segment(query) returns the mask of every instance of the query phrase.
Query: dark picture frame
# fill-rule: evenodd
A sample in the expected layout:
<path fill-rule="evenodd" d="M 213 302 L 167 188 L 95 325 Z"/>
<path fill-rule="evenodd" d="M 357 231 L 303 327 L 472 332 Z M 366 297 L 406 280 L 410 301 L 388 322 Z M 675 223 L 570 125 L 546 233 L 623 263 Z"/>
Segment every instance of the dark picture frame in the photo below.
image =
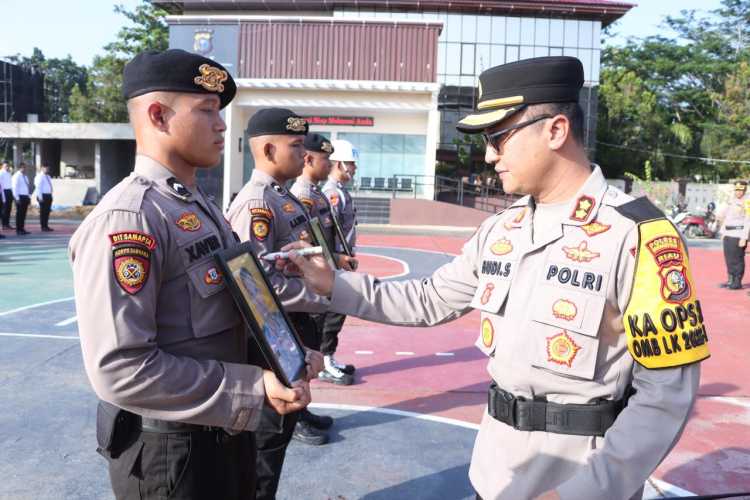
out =
<path fill-rule="evenodd" d="M 318 218 L 316 217 L 311 219 L 309 225 L 314 238 L 317 245 L 321 247 L 323 252 L 324 257 L 332 269 L 338 269 L 337 261 L 333 252 L 334 249 L 329 248 L 328 243 L 324 235 L 322 226 Z"/>
<path fill-rule="evenodd" d="M 295 381 L 303 378 L 306 374 L 305 349 L 302 341 L 292 324 L 273 288 L 263 270 L 261 263 L 254 253 L 250 242 L 246 242 L 230 249 L 219 252 L 213 257 L 223 274 L 227 287 L 267 362 L 281 382 L 288 387 Z"/>

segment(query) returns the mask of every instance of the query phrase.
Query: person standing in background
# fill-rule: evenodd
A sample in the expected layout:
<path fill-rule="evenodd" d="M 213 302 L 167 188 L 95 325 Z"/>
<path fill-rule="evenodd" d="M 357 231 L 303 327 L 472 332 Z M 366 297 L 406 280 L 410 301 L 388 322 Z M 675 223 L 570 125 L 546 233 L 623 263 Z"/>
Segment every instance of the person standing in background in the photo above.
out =
<path fill-rule="evenodd" d="M 24 229 L 26 214 L 30 200 L 30 188 L 28 179 L 25 174 L 26 164 L 21 162 L 18 169 L 12 176 L 12 193 L 16 203 L 16 233 L 19 235 L 26 235 L 30 233 Z"/>
<path fill-rule="evenodd" d="M 742 289 L 742 281 L 745 270 L 744 256 L 747 245 L 750 204 L 750 198 L 747 194 L 747 182 L 739 181 L 734 184 L 734 197 L 728 201 L 727 205 L 722 208 L 717 217 L 721 224 L 720 234 L 722 235 L 723 251 L 727 270 L 728 282 L 719 284 L 719 287 L 734 290 Z"/>
<path fill-rule="evenodd" d="M 10 224 L 10 217 L 13 197 L 12 186 L 12 176 L 8 162 L 3 162 L 0 166 L 0 191 L 2 191 L 4 200 L 2 210 L 0 210 L 0 214 L 2 221 L 2 229 L 14 229 Z"/>
<path fill-rule="evenodd" d="M 40 222 L 41 230 L 45 232 L 53 231 L 53 229 L 49 227 L 49 219 L 52 203 L 52 185 L 48 166 L 42 166 L 39 172 L 35 177 L 34 182 L 37 198 L 40 208 Z"/>

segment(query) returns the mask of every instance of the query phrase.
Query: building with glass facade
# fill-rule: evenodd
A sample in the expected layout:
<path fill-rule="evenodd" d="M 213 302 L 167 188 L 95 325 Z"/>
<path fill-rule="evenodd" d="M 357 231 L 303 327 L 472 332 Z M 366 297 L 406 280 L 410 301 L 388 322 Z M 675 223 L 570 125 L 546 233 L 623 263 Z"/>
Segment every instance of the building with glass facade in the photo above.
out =
<path fill-rule="evenodd" d="M 285 106 L 308 118 L 312 129 L 330 137 L 350 140 L 361 152 L 358 174 L 362 189 L 379 189 L 395 176 L 433 177 L 437 160 L 452 161 L 462 137 L 455 129 L 455 123 L 475 106 L 477 76 L 488 67 L 531 57 L 563 54 L 578 57 L 584 65 L 586 83 L 580 100 L 587 117 L 587 147 L 593 145 L 596 111 L 596 89 L 599 78 L 601 29 L 626 13 L 633 5 L 613 0 L 482 1 L 394 0 L 281 0 L 272 2 L 260 0 L 209 0 L 155 1 L 174 14 L 168 17 L 171 46 L 197 51 L 224 64 L 238 82 L 238 96 L 227 109 L 228 138 L 223 167 L 210 173 L 217 194 L 225 200 L 238 191 L 253 169 L 252 159 L 243 144 L 246 121 L 261 106 Z M 423 190 L 416 195 L 431 198 L 430 190 Z"/>

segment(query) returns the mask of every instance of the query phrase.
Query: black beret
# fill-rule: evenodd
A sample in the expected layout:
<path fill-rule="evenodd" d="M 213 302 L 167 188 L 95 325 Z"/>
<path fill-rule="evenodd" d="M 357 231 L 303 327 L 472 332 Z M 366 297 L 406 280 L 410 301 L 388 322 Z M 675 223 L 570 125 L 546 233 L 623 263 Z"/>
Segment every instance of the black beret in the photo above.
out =
<path fill-rule="evenodd" d="M 477 133 L 506 119 L 529 104 L 568 102 L 578 102 L 580 91 L 583 85 L 584 75 L 582 63 L 576 58 L 564 56 L 553 56 L 527 59 L 494 67 L 482 72 L 479 77 L 479 89 L 476 111 L 458 122 L 457 130 L 467 133 Z"/>
<path fill-rule="evenodd" d="M 330 154 L 333 153 L 334 149 L 330 140 L 323 136 L 319 134 L 315 133 L 309 133 L 304 140 L 304 145 L 306 150 L 310 151 L 326 153 Z"/>
<path fill-rule="evenodd" d="M 179 49 L 172 49 L 161 52 L 149 51 L 140 53 L 125 65 L 123 76 L 123 95 L 127 100 L 150 92 L 161 91 L 215 94 L 220 98 L 220 107 L 223 108 L 232 100 L 236 93 L 236 85 L 231 75 L 221 64 L 202 56 Z"/>
<path fill-rule="evenodd" d="M 267 135 L 306 135 L 308 131 L 309 127 L 306 121 L 289 109 L 279 108 L 265 108 L 257 111 L 248 121 L 247 132 L 249 137 L 253 137 Z"/>

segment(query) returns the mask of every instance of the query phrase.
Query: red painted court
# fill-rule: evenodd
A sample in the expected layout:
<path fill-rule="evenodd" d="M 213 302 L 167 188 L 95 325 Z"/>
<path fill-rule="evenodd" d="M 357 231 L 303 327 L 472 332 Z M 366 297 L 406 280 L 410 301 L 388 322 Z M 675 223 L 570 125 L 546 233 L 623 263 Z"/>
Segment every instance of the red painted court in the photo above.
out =
<path fill-rule="evenodd" d="M 693 273 L 708 327 L 712 357 L 704 362 L 699 398 L 680 442 L 655 473 L 656 477 L 685 490 L 700 494 L 750 490 L 750 364 L 746 353 L 750 342 L 750 300 L 748 283 L 742 292 L 716 288 L 716 284 L 726 279 L 721 249 L 690 248 Z M 429 329 L 384 326 L 349 317 L 342 333 L 337 358 L 357 365 L 357 382 L 348 388 L 315 382 L 314 402 L 385 407 L 447 417 L 474 423 L 479 423 L 486 399 L 486 390 L 489 380 L 485 370 L 486 360 L 473 345 L 478 333 L 478 313 L 472 313 L 457 321 Z M 465 238 L 436 236 L 366 235 L 357 241 L 360 246 L 409 248 L 451 254 L 459 253 Z M 361 255 L 361 271 L 385 277 L 403 273 L 403 264 L 375 255 Z"/>

